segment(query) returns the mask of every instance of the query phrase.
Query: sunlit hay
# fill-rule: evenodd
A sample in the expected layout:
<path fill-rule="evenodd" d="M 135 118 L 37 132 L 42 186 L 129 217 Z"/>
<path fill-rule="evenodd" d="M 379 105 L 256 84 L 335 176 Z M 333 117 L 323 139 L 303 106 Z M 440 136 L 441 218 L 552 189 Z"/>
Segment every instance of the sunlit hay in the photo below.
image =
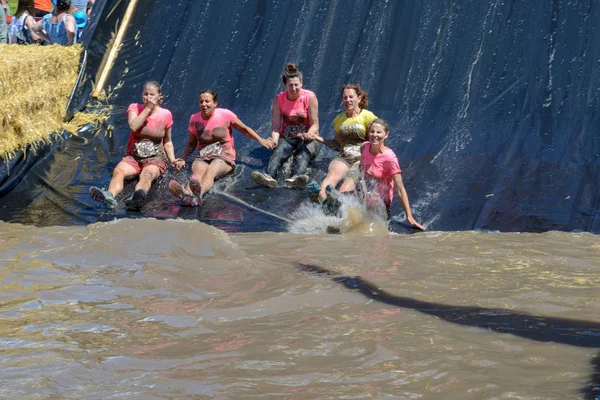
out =
<path fill-rule="evenodd" d="M 20 46 L 0 44 L 0 111 L 0 157 L 5 160 L 12 158 L 16 152 L 23 149 L 28 145 L 35 147 L 49 142 L 52 135 L 62 131 L 66 108 L 78 75 L 81 46 Z"/>
<path fill-rule="evenodd" d="M 85 125 L 90 124 L 96 127 L 102 124 L 105 124 L 111 115 L 113 108 L 112 106 L 97 106 L 92 108 L 88 108 L 83 112 L 77 112 L 70 121 L 63 124 L 62 129 L 75 134 L 79 128 Z M 111 126 L 106 129 L 106 130 L 109 135 L 112 131 Z"/>

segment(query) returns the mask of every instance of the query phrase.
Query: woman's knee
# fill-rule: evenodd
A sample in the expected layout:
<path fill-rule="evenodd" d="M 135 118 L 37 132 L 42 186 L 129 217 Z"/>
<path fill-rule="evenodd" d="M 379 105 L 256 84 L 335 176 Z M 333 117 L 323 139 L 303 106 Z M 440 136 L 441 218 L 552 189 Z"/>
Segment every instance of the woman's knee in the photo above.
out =
<path fill-rule="evenodd" d="M 314 154 L 307 149 L 305 148 L 300 148 L 295 152 L 294 157 L 295 159 L 300 160 L 310 161 L 315 158 L 315 154 Z"/>
<path fill-rule="evenodd" d="M 307 143 L 305 141 L 299 150 L 307 152 L 311 158 L 315 158 L 318 154 L 320 149 L 319 141 L 313 140 Z"/>
<path fill-rule="evenodd" d="M 146 167 L 141 171 L 140 176 L 140 180 L 148 181 L 151 182 L 153 181 L 160 176 L 160 169 L 157 167 L 152 165 Z"/>
<path fill-rule="evenodd" d="M 226 162 L 220 159 L 213 159 L 209 164 L 205 164 L 205 166 L 202 170 L 201 175 L 202 180 L 209 181 L 213 181 L 216 179 L 229 173 L 233 170 L 233 167 Z M 201 178 L 197 176 L 199 179 Z"/>
<path fill-rule="evenodd" d="M 191 171 L 194 176 L 199 179 L 203 177 L 208 169 L 210 164 L 209 164 L 204 161 L 194 161 L 192 165 Z"/>
<path fill-rule="evenodd" d="M 331 161 L 328 167 L 328 175 L 334 176 L 338 176 L 342 177 L 346 175 L 349 171 L 349 167 L 345 163 L 338 160 L 335 160 Z"/>
<path fill-rule="evenodd" d="M 270 160 L 280 160 L 289 156 L 289 150 L 285 148 L 286 147 L 280 145 L 276 147 L 271 155 Z"/>
<path fill-rule="evenodd" d="M 135 175 L 135 170 L 131 167 L 128 165 L 125 166 L 121 165 L 117 165 L 113 171 L 112 175 L 113 179 L 119 179 L 123 180 L 131 176 Z"/>
<path fill-rule="evenodd" d="M 213 180 L 217 179 L 226 175 L 233 171 L 233 167 L 228 163 L 222 160 L 218 159 L 212 162 L 208 170 Z"/>
<path fill-rule="evenodd" d="M 313 161 L 316 157 L 316 153 L 315 153 L 311 151 L 307 148 L 306 147 L 302 147 L 296 151 L 294 155 L 294 159 L 299 161 L 302 162 L 309 163 Z"/>
<path fill-rule="evenodd" d="M 356 186 L 356 182 L 355 180 L 351 178 L 347 178 L 346 180 L 345 178 L 340 188 L 340 192 L 351 192 L 355 190 Z"/>

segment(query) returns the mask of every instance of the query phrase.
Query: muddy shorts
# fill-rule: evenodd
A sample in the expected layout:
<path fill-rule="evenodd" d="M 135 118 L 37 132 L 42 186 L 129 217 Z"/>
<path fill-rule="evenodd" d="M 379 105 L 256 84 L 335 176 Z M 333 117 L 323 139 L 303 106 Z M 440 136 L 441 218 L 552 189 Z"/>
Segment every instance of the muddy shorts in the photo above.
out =
<path fill-rule="evenodd" d="M 139 175 L 144 167 L 149 165 L 153 165 L 158 167 L 162 176 L 166 170 L 168 158 L 164 150 L 164 148 L 160 147 L 156 156 L 145 158 L 141 158 L 132 154 L 125 156 L 121 161 L 133 167 L 138 175 Z"/>
<path fill-rule="evenodd" d="M 230 166 L 235 170 L 235 153 L 231 151 L 226 147 L 223 147 L 220 142 L 215 142 L 201 149 L 195 158 L 193 162 L 200 161 L 210 164 L 211 161 L 215 159 L 220 159 Z"/>
<path fill-rule="evenodd" d="M 360 161 L 361 156 L 360 145 L 345 145 L 340 152 L 338 157 L 334 158 L 334 160 L 344 163 L 349 168 L 353 168 L 354 164 Z"/>

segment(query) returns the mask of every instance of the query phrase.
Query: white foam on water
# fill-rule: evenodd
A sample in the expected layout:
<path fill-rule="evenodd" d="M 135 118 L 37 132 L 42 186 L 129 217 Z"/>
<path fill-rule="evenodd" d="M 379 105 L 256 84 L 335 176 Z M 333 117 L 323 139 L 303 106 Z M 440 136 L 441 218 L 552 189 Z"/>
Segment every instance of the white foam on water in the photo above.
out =
<path fill-rule="evenodd" d="M 374 235 L 389 234 L 387 221 L 376 212 L 371 210 L 367 210 L 361 199 L 353 195 L 338 194 L 338 199 L 341 204 L 340 211 L 341 217 L 325 215 L 320 204 L 307 202 L 302 204 L 299 208 L 294 211 L 290 217 L 291 222 L 288 228 L 289 232 L 305 234 L 334 233 L 346 234 L 350 233 L 362 235 Z"/>
<path fill-rule="evenodd" d="M 323 212 L 320 204 L 307 202 L 302 204 L 291 214 L 290 218 L 291 222 L 288 226 L 288 231 L 292 233 L 310 234 L 327 233 L 327 226 L 337 226 L 339 223 L 339 218 L 332 216 L 326 216 Z"/>

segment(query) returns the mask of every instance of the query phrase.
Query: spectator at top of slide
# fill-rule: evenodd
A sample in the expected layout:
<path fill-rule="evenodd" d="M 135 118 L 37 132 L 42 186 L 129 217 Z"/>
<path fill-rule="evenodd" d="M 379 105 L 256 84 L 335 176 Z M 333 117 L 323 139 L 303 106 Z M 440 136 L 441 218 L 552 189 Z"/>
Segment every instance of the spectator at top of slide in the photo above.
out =
<path fill-rule="evenodd" d="M 44 15 L 49 14 L 52 10 L 52 4 L 51 0 L 34 0 L 34 3 L 35 13 L 34 17 L 39 18 L 43 17 Z"/>
<path fill-rule="evenodd" d="M 71 1 L 72 5 L 71 13 L 74 13 L 73 14 L 77 11 L 83 12 L 83 13 L 87 14 L 87 12 L 93 5 L 95 1 L 96 0 L 73 0 Z M 56 7 L 57 0 L 52 0 L 52 4 Z"/>
<path fill-rule="evenodd" d="M 32 29 L 36 22 L 33 16 L 34 14 L 34 0 L 19 0 L 18 3 L 17 9 L 12 18 L 9 28 L 9 43 L 14 44 L 27 44 L 40 43 L 42 42 L 40 36 L 33 32 Z"/>
<path fill-rule="evenodd" d="M 6 23 L 6 19 L 7 9 L 6 0 L 0 0 L 0 4 L 2 5 L 0 8 L 0 43 L 7 43 L 8 41 L 8 28 Z"/>
<path fill-rule="evenodd" d="M 52 14 L 48 14 L 43 17 L 41 21 L 37 22 L 33 27 L 32 31 L 37 34 L 38 34 L 47 41 L 52 44 L 71 45 L 76 43 L 76 37 L 77 29 L 75 19 L 69 12 L 71 8 L 71 0 L 57 0 L 56 6 Z"/>
<path fill-rule="evenodd" d="M 87 12 L 88 2 L 87 0 L 72 0 L 72 6 L 79 11 L 85 13 Z"/>
<path fill-rule="evenodd" d="M 76 38 L 76 42 L 80 44 L 80 39 L 84 29 L 87 23 L 87 16 L 85 12 L 79 11 L 73 12 L 73 16 L 75 20 L 77 29 Z"/>

